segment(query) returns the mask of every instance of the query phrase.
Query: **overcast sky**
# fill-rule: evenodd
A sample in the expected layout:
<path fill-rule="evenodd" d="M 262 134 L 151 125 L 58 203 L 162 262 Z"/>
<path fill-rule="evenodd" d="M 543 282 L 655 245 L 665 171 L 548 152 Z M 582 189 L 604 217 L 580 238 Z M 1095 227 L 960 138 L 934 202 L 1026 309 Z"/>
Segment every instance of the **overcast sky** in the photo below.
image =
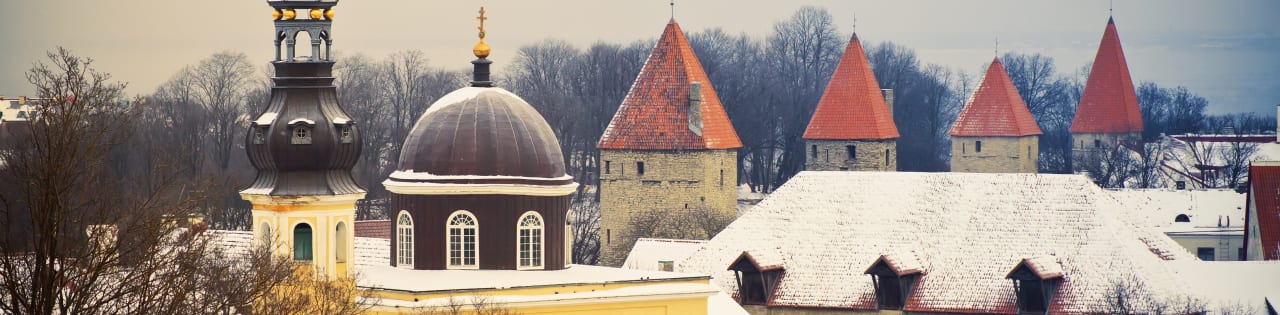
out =
<path fill-rule="evenodd" d="M 85 0 L 2 0 L 0 10 L 0 96 L 32 93 L 23 73 L 59 44 L 98 61 L 95 66 L 130 84 L 129 94 L 149 93 L 184 65 L 192 64 L 216 52 L 228 50 L 247 53 L 251 60 L 267 64 L 273 53 L 270 8 L 263 0 L 139 0 L 117 1 Z M 689 33 L 718 26 L 729 32 L 767 36 L 775 22 L 786 19 L 802 4 L 828 8 L 845 35 L 855 26 L 863 42 L 893 41 L 914 49 L 922 61 L 979 74 L 992 56 L 995 37 L 999 37 L 1001 51 L 1038 52 L 1055 58 L 1060 71 L 1074 71 L 1093 59 L 1108 16 L 1108 0 L 1064 1 L 904 1 L 798 0 L 794 1 L 677 0 L 674 16 Z M 547 38 L 560 38 L 583 47 L 597 41 L 622 43 L 659 36 L 671 13 L 666 0 L 563 0 L 421 1 L 343 0 L 335 9 L 334 50 L 339 53 L 361 52 L 379 59 L 398 50 L 423 50 L 434 66 L 468 69 L 475 36 L 475 12 L 480 4 L 488 7 L 488 40 L 499 72 L 517 47 Z M 1209 113 L 1252 111 L 1275 115 L 1280 93 L 1280 0 L 1234 0 L 1212 1 L 1184 0 L 1142 1 L 1118 0 L 1114 5 L 1115 19 L 1134 81 L 1154 81 L 1163 86 L 1183 85 L 1210 99 Z"/>

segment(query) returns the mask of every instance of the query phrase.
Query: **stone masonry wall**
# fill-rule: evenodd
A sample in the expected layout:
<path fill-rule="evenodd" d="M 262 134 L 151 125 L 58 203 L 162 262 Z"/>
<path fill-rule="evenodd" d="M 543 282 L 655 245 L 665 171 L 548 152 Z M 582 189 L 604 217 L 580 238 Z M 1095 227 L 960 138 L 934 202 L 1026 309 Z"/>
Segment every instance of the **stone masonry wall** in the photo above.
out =
<path fill-rule="evenodd" d="M 648 237 L 648 235 L 628 235 L 628 224 L 633 214 L 656 210 L 665 211 L 680 211 L 703 208 L 736 218 L 737 187 L 737 150 L 661 151 L 601 150 L 600 188 L 601 192 L 601 265 L 617 266 L 622 263 L 637 237 Z M 637 165 L 644 162 L 645 174 L 639 174 Z"/>
<path fill-rule="evenodd" d="M 1038 136 L 1025 136 L 1021 137 L 952 137 L 951 172 L 988 173 L 1036 173 L 1038 169 Z M 981 142 L 981 152 L 976 151 L 978 142 Z"/>
<path fill-rule="evenodd" d="M 896 150 L 896 139 L 882 140 L 806 140 L 806 170 L 815 171 L 897 171 Z M 849 159 L 847 146 L 853 145 L 856 152 L 856 159 Z"/>
<path fill-rule="evenodd" d="M 1096 150 L 1100 147 L 1113 147 L 1122 140 L 1137 141 L 1141 141 L 1141 133 L 1136 132 L 1134 133 L 1072 133 L 1072 146 L 1073 172 L 1080 172 L 1083 163 L 1079 162 L 1088 155 Z"/>

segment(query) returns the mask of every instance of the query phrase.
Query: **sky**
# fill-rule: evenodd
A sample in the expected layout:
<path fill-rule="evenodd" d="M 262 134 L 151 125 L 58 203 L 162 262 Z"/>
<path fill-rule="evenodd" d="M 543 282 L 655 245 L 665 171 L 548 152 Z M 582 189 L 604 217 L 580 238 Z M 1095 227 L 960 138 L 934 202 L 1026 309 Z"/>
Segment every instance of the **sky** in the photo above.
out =
<path fill-rule="evenodd" d="M 1152 81 L 1166 87 L 1185 86 L 1210 100 L 1209 114 L 1249 111 L 1275 115 L 1280 100 L 1280 21 L 1280 1 L 1270 0 L 1143 0 L 1024 1 L 1020 0 L 948 1 L 901 0 L 891 1 L 835 0 L 677 0 L 673 16 L 688 33 L 719 27 L 730 33 L 745 33 L 762 39 L 772 31 L 773 24 L 786 19 L 804 4 L 828 8 L 844 37 L 855 28 L 864 43 L 891 41 L 914 49 L 920 60 L 979 75 L 992 57 L 999 37 L 999 52 L 1041 53 L 1054 58 L 1060 72 L 1074 72 L 1094 58 L 1111 6 L 1134 81 Z M 3 0 L 0 9 L 0 95 L 13 96 L 32 93 L 24 73 L 60 45 L 80 55 L 94 58 L 96 67 L 129 84 L 128 94 L 149 94 L 181 68 L 221 51 L 243 52 L 265 66 L 273 55 L 270 7 L 262 0 L 139 0 L 117 1 L 85 0 Z M 417 1 L 343 0 L 335 7 L 334 50 L 337 55 L 359 52 L 378 59 L 402 50 L 422 50 L 433 66 L 469 70 L 478 6 L 487 6 L 488 38 L 497 74 L 519 47 L 553 37 L 584 47 L 596 41 L 623 43 L 658 37 L 673 11 L 667 0 L 421 0 Z"/>

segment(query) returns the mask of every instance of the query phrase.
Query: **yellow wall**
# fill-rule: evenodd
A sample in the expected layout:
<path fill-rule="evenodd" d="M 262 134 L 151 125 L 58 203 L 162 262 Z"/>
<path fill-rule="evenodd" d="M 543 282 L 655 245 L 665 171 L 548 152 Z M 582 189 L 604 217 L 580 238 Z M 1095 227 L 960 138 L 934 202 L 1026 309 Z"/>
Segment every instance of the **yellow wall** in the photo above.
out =
<path fill-rule="evenodd" d="M 897 158 L 896 139 L 889 139 L 885 140 L 806 140 L 805 155 L 805 170 L 814 171 L 887 171 L 891 172 L 897 170 Z M 847 145 L 855 145 L 856 159 L 848 159 Z"/>
<path fill-rule="evenodd" d="M 363 194 L 339 196 L 309 196 L 305 197 L 248 195 L 244 197 L 253 203 L 253 230 L 258 245 L 265 241 L 265 237 L 270 235 L 272 243 L 277 253 L 292 257 L 294 247 L 293 230 L 299 223 L 306 223 L 312 227 L 312 261 L 315 268 L 332 279 L 348 275 L 349 267 L 354 261 L 354 235 L 355 201 L 363 197 Z M 343 226 L 343 232 L 338 236 L 337 229 L 340 222 Z M 263 227 L 270 227 L 269 234 Z"/>

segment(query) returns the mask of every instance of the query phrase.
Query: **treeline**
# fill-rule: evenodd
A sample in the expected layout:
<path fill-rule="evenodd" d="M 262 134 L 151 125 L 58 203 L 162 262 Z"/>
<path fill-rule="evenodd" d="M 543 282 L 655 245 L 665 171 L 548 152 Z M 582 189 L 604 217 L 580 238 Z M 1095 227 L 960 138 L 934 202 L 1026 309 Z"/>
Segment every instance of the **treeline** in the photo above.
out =
<path fill-rule="evenodd" d="M 763 36 L 730 33 L 718 28 L 693 32 L 687 35 L 744 145 L 739 154 L 740 180 L 755 191 L 771 192 L 804 168 L 802 135 L 850 37 L 836 26 L 830 13 L 822 8 L 806 6 L 773 26 L 773 32 Z M 148 99 L 148 120 L 160 125 L 181 127 L 149 136 L 194 153 L 187 163 L 187 175 L 219 182 L 221 192 L 207 208 L 218 227 L 248 229 L 248 204 L 241 201 L 235 191 L 250 181 L 254 173 L 243 152 L 243 140 L 249 119 L 260 112 L 270 96 L 269 67 L 256 67 L 241 53 L 223 52 L 180 70 Z M 569 173 L 584 185 L 578 198 L 594 198 L 600 152 L 594 147 L 637 76 L 655 42 L 653 38 L 621 43 L 599 42 L 581 48 L 561 40 L 549 39 L 506 52 L 515 55 L 511 63 L 496 67 L 499 85 L 522 96 L 542 113 L 559 137 Z M 365 146 L 354 174 L 369 192 L 358 213 L 360 219 L 381 218 L 388 195 L 380 183 L 396 166 L 401 144 L 417 119 L 435 99 L 468 83 L 469 65 L 432 65 L 421 51 L 408 50 L 378 60 L 361 54 L 337 55 L 335 70 L 341 103 L 361 126 Z M 863 44 L 880 86 L 895 91 L 894 119 L 901 136 L 898 140 L 898 164 L 902 171 L 949 171 L 949 128 L 982 77 L 967 70 L 954 69 L 920 60 L 911 48 L 888 41 Z M 1000 58 L 1042 130 L 1040 165 L 1042 173 L 1070 172 L 1070 125 L 1090 67 L 1061 71 L 1050 56 L 1009 51 Z M 1237 116 L 1212 117 L 1203 113 L 1209 102 L 1183 87 L 1170 88 L 1144 81 L 1137 89 L 1148 141 L 1167 133 L 1218 132 Z M 1269 125 L 1255 115 L 1253 130 L 1274 130 L 1274 118 Z M 991 60 L 975 60 L 972 69 L 979 69 Z"/>

